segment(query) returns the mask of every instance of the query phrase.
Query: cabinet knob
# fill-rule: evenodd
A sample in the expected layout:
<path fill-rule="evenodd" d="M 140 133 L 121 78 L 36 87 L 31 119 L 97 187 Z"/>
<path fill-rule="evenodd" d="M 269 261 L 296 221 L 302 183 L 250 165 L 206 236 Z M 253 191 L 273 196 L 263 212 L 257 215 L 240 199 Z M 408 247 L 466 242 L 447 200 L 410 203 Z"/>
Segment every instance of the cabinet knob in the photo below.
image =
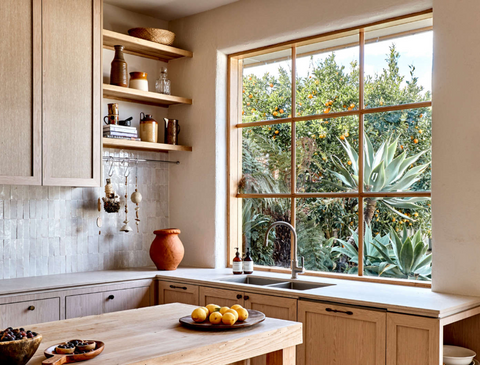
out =
<path fill-rule="evenodd" d="M 249 296 L 244 296 L 244 300 L 249 300 Z"/>
<path fill-rule="evenodd" d="M 35 310 L 35 306 L 29 306 L 27 309 L 30 311 L 34 311 Z"/>
<path fill-rule="evenodd" d="M 328 312 L 337 313 L 341 313 L 349 315 L 353 315 L 353 312 L 351 311 L 343 311 L 330 308 L 328 308 L 324 309 Z"/>
<path fill-rule="evenodd" d="M 241 294 L 237 294 L 236 298 L 239 299 L 243 298 L 242 297 L 242 295 Z"/>
<path fill-rule="evenodd" d="M 116 297 L 114 295 L 110 295 L 106 298 L 109 300 L 112 300 Z"/>

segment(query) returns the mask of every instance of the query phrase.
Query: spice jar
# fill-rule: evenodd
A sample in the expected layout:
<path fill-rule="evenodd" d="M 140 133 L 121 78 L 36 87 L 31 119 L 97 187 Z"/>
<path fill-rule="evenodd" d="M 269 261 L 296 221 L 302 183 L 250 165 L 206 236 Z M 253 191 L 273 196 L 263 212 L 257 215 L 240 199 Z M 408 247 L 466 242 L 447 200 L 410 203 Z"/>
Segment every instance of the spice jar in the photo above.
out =
<path fill-rule="evenodd" d="M 149 142 L 157 143 L 158 139 L 158 124 L 156 120 L 149 114 L 145 115 L 142 111 L 140 114 L 140 137 L 142 141 Z"/>
<path fill-rule="evenodd" d="M 130 82 L 129 87 L 135 89 L 144 91 L 148 91 L 148 86 L 147 73 L 143 72 L 131 72 L 130 75 Z"/>

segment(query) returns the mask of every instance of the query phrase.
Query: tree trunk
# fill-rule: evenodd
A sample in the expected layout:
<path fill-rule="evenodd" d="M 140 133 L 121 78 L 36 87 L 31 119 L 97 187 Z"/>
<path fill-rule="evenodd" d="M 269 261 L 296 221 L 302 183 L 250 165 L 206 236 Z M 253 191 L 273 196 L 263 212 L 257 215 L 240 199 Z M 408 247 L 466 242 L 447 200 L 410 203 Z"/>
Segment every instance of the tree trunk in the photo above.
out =
<path fill-rule="evenodd" d="M 364 222 L 368 225 L 370 226 L 370 224 L 374 215 L 377 203 L 378 202 L 369 198 L 366 198 L 365 201 L 366 205 L 364 211 Z"/>

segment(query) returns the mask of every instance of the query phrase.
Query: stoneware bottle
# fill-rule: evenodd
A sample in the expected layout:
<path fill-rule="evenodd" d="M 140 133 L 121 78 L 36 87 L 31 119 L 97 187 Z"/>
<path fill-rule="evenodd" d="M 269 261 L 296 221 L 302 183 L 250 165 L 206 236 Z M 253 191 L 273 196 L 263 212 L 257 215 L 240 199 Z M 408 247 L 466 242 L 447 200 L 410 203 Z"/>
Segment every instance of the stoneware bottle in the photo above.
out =
<path fill-rule="evenodd" d="M 150 257 L 155 264 L 158 270 L 176 270 L 176 269 L 184 257 L 184 247 L 178 236 L 181 232 L 179 229 L 171 228 L 169 229 L 165 229 L 153 231 L 156 236 L 150 248 Z"/>
<path fill-rule="evenodd" d="M 113 85 L 125 87 L 128 87 L 128 75 L 127 64 L 124 58 L 123 52 L 124 46 L 119 45 L 115 45 L 115 55 L 113 60 L 111 64 L 110 79 L 110 84 Z"/>

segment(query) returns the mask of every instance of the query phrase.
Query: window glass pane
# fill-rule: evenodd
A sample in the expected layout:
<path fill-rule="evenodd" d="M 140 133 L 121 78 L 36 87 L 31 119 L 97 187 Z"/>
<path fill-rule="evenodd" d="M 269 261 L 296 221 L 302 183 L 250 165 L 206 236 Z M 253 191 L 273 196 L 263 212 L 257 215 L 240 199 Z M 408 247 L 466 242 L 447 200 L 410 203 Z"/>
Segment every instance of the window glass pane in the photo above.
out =
<path fill-rule="evenodd" d="M 429 191 L 431 186 L 431 148 L 432 138 L 431 107 L 371 114 L 365 115 L 365 139 L 364 150 L 365 154 L 364 173 L 365 191 L 399 192 L 418 191 Z"/>
<path fill-rule="evenodd" d="M 359 57 L 358 34 L 350 36 L 321 42 L 304 46 L 297 47 L 296 68 L 296 104 L 297 116 L 324 114 L 341 111 L 354 110 L 358 108 L 359 88 Z"/>
<path fill-rule="evenodd" d="M 365 33 L 366 44 L 365 49 L 365 107 L 369 108 L 402 104 L 431 100 L 432 67 L 433 53 L 433 31 L 429 30 L 401 36 L 394 35 L 418 28 L 427 29 L 432 20 L 428 19 L 421 22 L 410 23 L 401 27 L 389 28 Z"/>
<path fill-rule="evenodd" d="M 358 149 L 358 133 L 359 121 L 358 116 L 349 116 L 345 117 L 314 120 L 296 123 L 296 149 L 297 171 L 297 191 L 302 193 L 307 192 L 326 192 L 357 191 Z"/>
<path fill-rule="evenodd" d="M 242 177 L 239 188 L 239 193 L 285 193 L 290 192 L 291 168 L 291 123 L 280 124 L 246 128 L 242 128 Z"/>
<path fill-rule="evenodd" d="M 277 221 L 285 221 L 290 223 L 290 214 L 291 206 L 290 199 L 242 199 L 243 208 L 242 221 L 242 227 L 243 253 L 247 248 L 251 248 L 252 258 L 257 265 L 282 267 L 286 268 L 290 267 L 290 232 L 288 228 L 284 226 L 279 226 L 274 228 L 269 235 L 268 246 L 265 245 L 265 235 L 269 225 Z"/>
<path fill-rule="evenodd" d="M 242 123 L 283 118 L 289 117 L 291 110 L 291 48 L 285 50 L 244 59 L 243 64 L 242 114 Z"/>
<path fill-rule="evenodd" d="M 358 266 L 353 260 L 349 261 L 344 253 L 344 248 L 345 242 L 353 241 L 354 237 L 354 233 L 358 227 L 358 200 L 351 198 L 334 199 L 320 198 L 304 198 L 296 200 L 297 216 L 296 220 L 298 237 L 299 255 L 305 257 L 305 266 L 307 270 L 353 274 L 358 274 Z"/>
<path fill-rule="evenodd" d="M 369 223 L 366 227 L 364 242 L 365 263 L 364 274 L 370 276 L 376 276 L 392 278 L 418 280 L 431 280 L 431 208 L 430 199 L 416 199 L 412 197 L 406 199 L 410 203 L 407 205 L 394 207 L 394 211 L 389 208 L 393 199 L 365 199 L 365 221 Z"/>

